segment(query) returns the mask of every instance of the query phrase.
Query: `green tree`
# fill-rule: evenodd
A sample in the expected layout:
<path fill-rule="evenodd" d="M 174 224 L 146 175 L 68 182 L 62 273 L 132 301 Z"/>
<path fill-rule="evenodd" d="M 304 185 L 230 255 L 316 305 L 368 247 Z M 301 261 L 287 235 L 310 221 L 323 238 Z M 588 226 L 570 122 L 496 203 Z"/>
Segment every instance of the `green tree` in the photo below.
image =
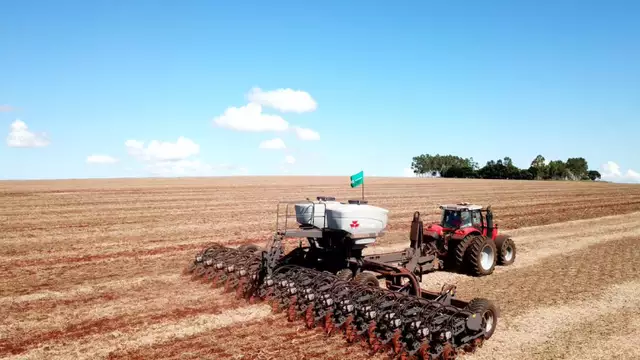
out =
<path fill-rule="evenodd" d="M 594 181 L 599 180 L 601 179 L 601 175 L 598 171 L 594 170 L 590 170 L 589 172 L 588 170 L 588 175 L 587 175 L 590 180 Z"/>
<path fill-rule="evenodd" d="M 547 177 L 549 179 L 557 180 L 566 179 L 568 175 L 566 164 L 560 160 L 556 160 L 549 162 L 548 166 Z"/>
<path fill-rule="evenodd" d="M 441 175 L 445 173 L 451 168 L 455 167 L 462 168 L 473 168 L 473 161 L 470 159 L 466 159 L 458 156 L 450 155 L 442 155 L 438 154 L 434 155 L 426 154 L 413 157 L 412 166 L 413 171 L 418 174 L 425 174 L 440 173 Z"/>
<path fill-rule="evenodd" d="M 535 179 L 543 179 L 547 178 L 547 170 L 546 159 L 541 155 L 537 155 L 535 159 L 531 162 L 529 170 L 533 175 Z"/>
<path fill-rule="evenodd" d="M 555 180 L 564 180 L 569 179 L 574 180 L 589 179 L 594 180 L 602 178 L 600 173 L 594 170 L 588 170 L 588 162 L 582 157 L 569 158 L 566 162 L 559 160 L 550 161 L 547 165 L 544 156 L 538 154 L 527 169 L 520 169 L 514 165 L 512 159 L 506 155 L 503 159 L 487 161 L 486 165 L 480 168 L 473 158 L 465 158 L 453 155 L 424 154 L 413 157 L 411 165 L 413 172 L 419 176 L 429 175 L 434 176 L 438 174 L 443 177 L 499 179 L 511 179 L 532 180 L 536 179 Z"/>
<path fill-rule="evenodd" d="M 580 180 L 588 178 L 588 164 L 586 160 L 581 157 L 576 158 L 569 158 L 566 162 L 566 168 L 573 178 L 573 180 Z"/>
<path fill-rule="evenodd" d="M 512 159 L 509 157 L 504 157 L 503 162 L 504 167 L 505 165 L 504 174 L 504 178 L 511 179 L 517 179 L 521 178 L 521 170 L 513 164 Z"/>

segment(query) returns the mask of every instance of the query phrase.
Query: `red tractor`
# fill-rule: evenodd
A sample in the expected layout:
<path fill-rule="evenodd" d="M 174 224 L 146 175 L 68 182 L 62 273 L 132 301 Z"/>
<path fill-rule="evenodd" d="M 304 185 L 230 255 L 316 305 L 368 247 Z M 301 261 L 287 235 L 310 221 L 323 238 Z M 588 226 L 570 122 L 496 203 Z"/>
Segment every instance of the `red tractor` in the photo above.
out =
<path fill-rule="evenodd" d="M 421 221 L 416 227 L 416 219 L 414 215 L 411 237 L 413 247 L 415 242 L 422 242 L 416 248 L 422 248 L 426 245 L 436 248 L 440 259 L 444 259 L 445 267 L 450 267 L 478 276 L 488 275 L 492 273 L 496 265 L 511 265 L 516 259 L 516 245 L 508 235 L 498 233 L 498 225 L 493 223 L 493 214 L 489 205 L 485 210 L 482 206 L 465 203 L 441 205 L 442 213 L 440 222 L 422 226 Z M 422 228 L 422 232 L 415 231 L 413 227 Z"/>

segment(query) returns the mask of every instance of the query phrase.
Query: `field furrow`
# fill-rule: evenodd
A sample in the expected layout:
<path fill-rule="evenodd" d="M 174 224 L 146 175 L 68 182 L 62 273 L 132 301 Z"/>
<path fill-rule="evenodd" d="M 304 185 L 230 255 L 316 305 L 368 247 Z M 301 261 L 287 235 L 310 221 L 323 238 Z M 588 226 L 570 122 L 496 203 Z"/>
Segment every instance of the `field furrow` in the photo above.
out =
<path fill-rule="evenodd" d="M 180 273 L 197 252 L 213 242 L 234 246 L 246 243 L 266 244 L 275 229 L 276 202 L 331 195 L 341 199 L 360 198 L 360 189 L 351 189 L 343 178 L 243 178 L 207 179 L 132 179 L 0 182 L 0 334 L 0 357 L 8 359 L 233 359 L 363 359 L 388 360 L 383 354 L 372 355 L 358 344 L 348 345 L 340 334 L 329 338 L 320 331 L 307 330 L 301 322 L 289 323 L 283 314 L 273 314 L 267 304 L 251 304 Z M 413 211 L 420 210 L 424 221 L 438 221 L 438 204 L 465 201 L 493 206 L 501 231 L 511 234 L 519 251 L 514 265 L 499 268 L 489 277 L 476 278 L 460 274 L 440 272 L 425 275 L 421 286 L 436 291 L 445 283 L 456 284 L 460 298 L 486 297 L 494 300 L 502 310 L 496 334 L 475 354 L 465 355 L 461 359 L 565 359 L 640 358 L 633 341 L 640 325 L 640 186 L 582 182 L 559 182 L 372 178 L 367 183 L 366 196 L 370 204 L 389 208 L 389 232 L 365 253 L 397 251 L 408 247 L 408 232 Z M 298 244 L 295 238 L 286 244 L 287 250 Z"/>

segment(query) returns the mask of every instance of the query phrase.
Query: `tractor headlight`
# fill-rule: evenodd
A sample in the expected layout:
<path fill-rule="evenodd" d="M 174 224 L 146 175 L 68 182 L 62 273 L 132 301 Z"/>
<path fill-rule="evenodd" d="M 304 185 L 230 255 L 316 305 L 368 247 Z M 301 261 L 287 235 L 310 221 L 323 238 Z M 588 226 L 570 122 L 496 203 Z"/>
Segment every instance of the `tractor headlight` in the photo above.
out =
<path fill-rule="evenodd" d="M 424 328 L 420 330 L 420 334 L 421 333 L 423 337 L 427 337 L 429 334 L 430 333 L 428 328 Z"/>
<path fill-rule="evenodd" d="M 201 256 L 197 256 L 196 258 L 196 262 L 201 262 L 203 259 L 203 257 Z"/>
<path fill-rule="evenodd" d="M 216 267 L 216 269 L 220 270 L 224 268 L 224 265 L 221 261 L 220 263 L 217 263 L 215 267 Z"/>
<path fill-rule="evenodd" d="M 445 334 L 445 336 L 447 340 L 451 339 L 452 335 L 451 331 L 446 331 Z"/>
<path fill-rule="evenodd" d="M 266 285 L 270 287 L 271 286 L 275 283 L 274 282 L 272 279 L 268 279 L 266 282 Z M 254 278 L 257 278 L 257 275 L 254 275 Z"/>
<path fill-rule="evenodd" d="M 402 320 L 400 319 L 395 319 L 393 322 L 393 324 L 396 326 L 394 327 L 398 327 L 402 324 Z"/>
<path fill-rule="evenodd" d="M 206 260 L 205 264 L 208 266 L 211 266 L 213 264 L 213 260 L 211 259 L 207 259 L 209 260 Z"/>

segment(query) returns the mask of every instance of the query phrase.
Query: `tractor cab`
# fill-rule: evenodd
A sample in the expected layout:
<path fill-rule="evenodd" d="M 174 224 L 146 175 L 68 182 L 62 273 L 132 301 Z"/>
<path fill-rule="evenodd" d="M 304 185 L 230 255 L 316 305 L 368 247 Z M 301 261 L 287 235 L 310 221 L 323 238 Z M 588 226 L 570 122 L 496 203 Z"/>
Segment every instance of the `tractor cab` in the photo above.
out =
<path fill-rule="evenodd" d="M 430 230 L 435 230 L 442 235 L 442 233 L 450 233 L 471 228 L 475 229 L 482 234 L 490 238 L 494 238 L 497 234 L 496 227 L 493 223 L 493 215 L 491 211 L 490 206 L 485 209 L 481 206 L 467 203 L 460 203 L 456 204 L 450 204 L 440 205 L 440 209 L 442 210 L 440 223 L 430 225 Z"/>
<path fill-rule="evenodd" d="M 481 212 L 482 207 L 477 205 L 471 205 L 464 203 L 451 205 L 444 205 L 440 206 L 442 213 L 440 224 L 444 229 L 452 229 L 450 230 L 462 229 L 470 227 L 474 227 L 481 231 L 483 226 L 483 218 Z"/>

